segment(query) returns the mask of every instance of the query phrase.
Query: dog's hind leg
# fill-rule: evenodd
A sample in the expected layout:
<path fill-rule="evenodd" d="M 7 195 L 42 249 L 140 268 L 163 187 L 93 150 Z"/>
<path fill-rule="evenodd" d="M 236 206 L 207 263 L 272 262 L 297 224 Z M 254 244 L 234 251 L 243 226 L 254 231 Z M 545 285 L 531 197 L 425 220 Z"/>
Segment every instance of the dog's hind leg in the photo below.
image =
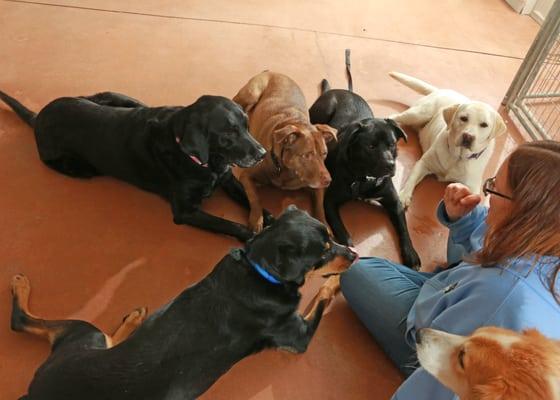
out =
<path fill-rule="evenodd" d="M 258 102 L 262 94 L 268 85 L 270 76 L 268 72 L 265 71 L 257 75 L 250 79 L 248 83 L 242 88 L 240 90 L 233 99 L 233 101 L 240 105 L 246 113 L 250 112 Z"/>
<path fill-rule="evenodd" d="M 416 105 L 418 106 L 413 106 L 403 112 L 391 115 L 388 117 L 399 124 L 418 128 L 422 127 L 428 123 L 432 118 L 434 114 L 434 110 L 429 107 L 426 107 L 426 105 Z"/>
<path fill-rule="evenodd" d="M 113 335 L 107 337 L 107 348 L 113 347 L 117 345 L 127 339 L 137 328 L 145 319 L 147 315 L 147 308 L 143 307 L 144 308 L 139 308 L 133 311 L 129 314 L 123 319 L 123 323 L 119 326 Z"/>
<path fill-rule="evenodd" d="M 82 98 L 89 100 L 97 104 L 102 105 L 117 107 L 133 108 L 140 107 L 146 107 L 146 105 L 139 101 L 135 99 L 125 95 L 119 93 L 111 92 L 103 92 L 90 96 L 82 96 Z"/>
<path fill-rule="evenodd" d="M 43 338 L 49 341 L 53 345 L 61 337 L 73 331 L 79 334 L 80 336 L 92 333 L 96 334 L 100 331 L 92 325 L 84 321 L 72 320 L 45 320 L 35 316 L 30 312 L 28 306 L 30 290 L 30 284 L 28 278 L 21 274 L 13 276 L 11 283 L 12 297 L 11 329 L 17 332 L 26 332 Z"/>
<path fill-rule="evenodd" d="M 68 176 L 78 178 L 90 178 L 95 176 L 99 176 L 100 174 L 95 168 L 85 161 L 79 159 L 75 157 L 63 155 L 58 158 L 51 159 L 47 159 L 43 160 L 44 163 L 53 169 Z"/>

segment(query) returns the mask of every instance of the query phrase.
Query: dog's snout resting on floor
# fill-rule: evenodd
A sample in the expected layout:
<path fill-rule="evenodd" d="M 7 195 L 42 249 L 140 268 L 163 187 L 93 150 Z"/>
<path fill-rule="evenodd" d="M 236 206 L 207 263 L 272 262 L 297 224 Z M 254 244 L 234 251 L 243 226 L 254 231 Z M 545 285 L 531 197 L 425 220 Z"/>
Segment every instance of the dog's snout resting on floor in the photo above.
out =
<path fill-rule="evenodd" d="M 268 153 L 264 161 L 260 164 L 242 171 L 239 178 L 247 193 L 251 207 L 249 225 L 256 233 L 263 228 L 263 213 L 256 187 L 257 184 L 271 184 L 282 189 L 293 190 L 304 188 L 311 188 L 314 200 L 314 216 L 325 224 L 323 205 L 324 189 L 331 183 L 331 177 L 324 164 L 327 153 L 327 143 L 336 141 L 336 130 L 325 124 L 310 124 L 305 98 L 301 90 L 293 80 L 282 74 L 265 71 L 252 78 L 237 94 L 233 100 L 242 106 L 249 116 L 250 131 L 261 144 L 267 149 Z"/>
<path fill-rule="evenodd" d="M 335 237 L 341 243 L 352 246 L 352 240 L 343 223 L 339 209 L 346 202 L 353 199 L 376 200 L 385 208 L 398 234 L 403 264 L 416 269 L 420 268 L 420 260 L 411 242 L 404 211 L 391 178 L 394 174 L 397 152 L 397 141 L 402 138 L 406 140 L 406 135 L 392 120 L 375 118 L 371 109 L 364 99 L 350 90 L 331 89 L 327 81 L 322 80 L 322 93 L 309 110 L 311 122 L 327 124 L 338 130 L 338 141 L 330 146 L 326 162 L 327 167 L 333 179 L 331 184 L 326 190 L 324 200 L 325 215 Z M 347 57 L 347 71 L 350 78 L 349 61 Z"/>
<path fill-rule="evenodd" d="M 278 219 L 246 243 L 244 249 L 234 249 L 217 264 L 209 275 L 177 296 L 174 300 L 146 318 L 146 309 L 139 309 L 127 316 L 113 335 L 107 335 L 86 321 L 70 320 L 46 320 L 31 314 L 28 308 L 30 288 L 28 278 L 18 274 L 12 281 L 13 302 L 12 330 L 26 332 L 48 339 L 52 346 L 52 353 L 37 371 L 29 387 L 25 400 L 97 400 L 101 399 L 138 400 L 194 399 L 203 393 L 223 374 L 243 358 L 267 348 L 278 348 L 301 354 L 306 350 L 320 322 L 324 309 L 335 294 L 329 287 L 321 288 L 310 312 L 303 316 L 297 311 L 300 300 L 299 288 L 304 283 L 306 274 L 314 269 L 332 267 L 339 271 L 347 268 L 356 256 L 351 250 L 332 241 L 325 226 L 294 206 L 290 206 Z"/>
<path fill-rule="evenodd" d="M 547 338 L 535 330 L 527 330 L 521 333 L 494 327 L 484 327 L 476 330 L 472 335 L 465 337 L 431 329 L 422 329 L 417 332 L 416 337 L 418 358 L 422 366 L 442 383 L 453 391 L 463 400 L 560 400 L 560 344 L 556 341 Z"/>
<path fill-rule="evenodd" d="M 41 160 L 50 167 L 69 176 L 85 178 L 101 175 L 111 176 L 162 196 L 170 202 L 175 223 L 189 225 L 233 236 L 243 241 L 251 237 L 253 233 L 246 226 L 205 213 L 200 208 L 203 199 L 211 195 L 217 186 L 221 186 L 229 196 L 247 208 L 249 204 L 242 186 L 232 174 L 231 165 L 250 168 L 264 158 L 266 151 L 248 132 L 247 115 L 239 106 L 227 98 L 215 96 L 203 96 L 188 107 L 148 107 L 136 100 L 122 94 L 107 92 L 85 97 L 67 97 L 53 100 L 36 115 L 17 101 L 0 91 L 0 97 L 26 122 L 34 128 L 37 147 Z"/>
<path fill-rule="evenodd" d="M 413 127 L 419 130 L 419 137 L 423 155 L 413 168 L 400 194 L 401 201 L 405 207 L 409 207 L 415 186 L 427 175 L 435 174 L 438 180 L 448 182 L 458 182 L 467 185 L 474 194 L 480 192 L 484 170 L 493 151 L 495 143 L 495 138 L 506 131 L 506 126 L 501 116 L 488 104 L 471 100 L 455 91 L 437 88 L 416 78 L 392 71 L 390 76 L 424 96 L 408 109 L 403 112 L 390 116 L 399 124 Z"/>

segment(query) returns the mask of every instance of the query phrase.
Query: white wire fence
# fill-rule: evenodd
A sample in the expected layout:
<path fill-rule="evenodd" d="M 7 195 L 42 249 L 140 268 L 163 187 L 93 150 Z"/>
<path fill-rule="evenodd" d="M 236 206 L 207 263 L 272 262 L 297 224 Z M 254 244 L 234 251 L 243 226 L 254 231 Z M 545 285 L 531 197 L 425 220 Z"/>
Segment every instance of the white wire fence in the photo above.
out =
<path fill-rule="evenodd" d="M 521 66 L 503 101 L 506 109 L 512 113 L 521 126 L 534 140 L 545 139 L 551 139 L 560 140 L 560 1 L 556 0 L 550 11 Z"/>

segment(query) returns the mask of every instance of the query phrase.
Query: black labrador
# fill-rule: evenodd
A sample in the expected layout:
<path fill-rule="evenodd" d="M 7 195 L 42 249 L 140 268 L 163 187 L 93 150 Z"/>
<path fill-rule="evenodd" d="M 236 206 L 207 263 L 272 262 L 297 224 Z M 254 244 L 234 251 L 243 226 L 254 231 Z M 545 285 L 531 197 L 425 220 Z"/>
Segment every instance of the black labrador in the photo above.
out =
<path fill-rule="evenodd" d="M 209 197 L 217 186 L 221 186 L 230 197 L 247 208 L 249 204 L 244 189 L 232 174 L 231 164 L 248 168 L 263 159 L 266 150 L 249 134 L 247 116 L 239 106 L 227 98 L 215 96 L 202 96 L 194 104 L 184 107 L 148 107 L 140 102 L 122 94 L 106 92 L 86 97 L 67 97 L 56 99 L 36 114 L 1 91 L 0 96 L 27 124 L 34 128 L 36 142 L 41 160 L 50 167 L 72 177 L 88 178 L 101 175 L 111 176 L 162 196 L 171 203 L 175 224 L 186 224 L 235 237 L 244 242 L 254 234 L 245 226 L 205 213 L 200 208 L 203 198 Z"/>
<path fill-rule="evenodd" d="M 349 58 L 347 51 L 347 73 L 349 77 L 349 90 L 335 89 L 331 90 L 328 81 L 324 79 L 321 84 L 322 93 L 309 110 L 311 123 L 327 124 L 338 130 L 338 141 L 329 149 L 326 165 L 332 177 L 332 181 L 325 194 L 324 203 L 326 218 L 336 239 L 342 244 L 353 246 L 352 241 L 340 217 L 339 209 L 342 204 L 353 199 L 376 200 L 386 209 L 399 237 L 402 260 L 405 265 L 415 269 L 420 268 L 420 259 L 412 244 L 408 230 L 404 210 L 391 178 L 395 172 L 395 162 L 397 155 L 397 141 L 401 138 L 406 141 L 406 135 L 398 125 L 390 119 L 375 118 L 371 109 L 363 98 L 352 92 Z"/>
<path fill-rule="evenodd" d="M 125 318 L 123 323 L 111 337 L 87 322 L 75 320 L 44 320 L 32 315 L 28 310 L 29 282 L 24 275 L 16 275 L 12 281 L 13 304 L 11 324 L 13 330 L 31 333 L 48 339 L 52 346 L 52 353 L 36 372 L 24 400 L 96 400 L 105 399 L 156 400 L 193 399 L 199 396 L 236 363 L 245 357 L 268 348 L 278 348 L 298 353 L 306 350 L 320 322 L 328 297 L 320 299 L 316 307 L 305 318 L 297 312 L 300 299 L 299 287 L 304 283 L 307 272 L 332 263 L 350 265 L 356 256 L 351 250 L 332 242 L 325 226 L 291 205 L 278 219 L 246 243 L 244 249 L 234 249 L 221 260 L 207 277 L 184 291 L 173 300 L 143 321 L 147 310 L 138 309 Z"/>

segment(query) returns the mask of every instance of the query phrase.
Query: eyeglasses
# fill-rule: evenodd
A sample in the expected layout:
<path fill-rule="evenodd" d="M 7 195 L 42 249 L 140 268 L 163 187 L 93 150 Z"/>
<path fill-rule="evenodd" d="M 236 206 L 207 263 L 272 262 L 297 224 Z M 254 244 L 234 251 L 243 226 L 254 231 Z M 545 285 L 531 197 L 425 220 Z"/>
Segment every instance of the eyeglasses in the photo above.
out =
<path fill-rule="evenodd" d="M 498 192 L 493 189 L 495 189 L 495 185 L 496 177 L 492 177 L 490 178 L 489 178 L 484 182 L 482 190 L 485 196 L 488 196 L 488 194 L 492 194 L 503 198 L 508 200 L 512 200 L 512 197 Z"/>

